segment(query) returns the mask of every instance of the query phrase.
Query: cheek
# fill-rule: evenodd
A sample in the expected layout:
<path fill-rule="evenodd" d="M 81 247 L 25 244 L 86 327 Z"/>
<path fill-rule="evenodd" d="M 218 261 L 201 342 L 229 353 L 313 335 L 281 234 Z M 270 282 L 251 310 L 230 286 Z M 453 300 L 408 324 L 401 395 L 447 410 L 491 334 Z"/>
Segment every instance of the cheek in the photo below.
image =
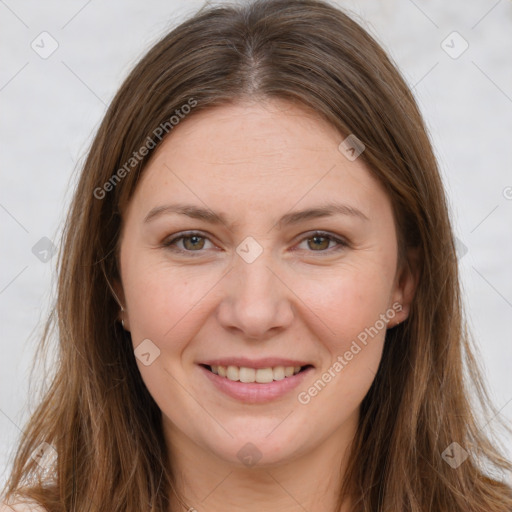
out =
<path fill-rule="evenodd" d="M 323 361 L 315 381 L 311 383 L 310 387 L 299 390 L 298 401 L 316 414 L 322 415 L 329 407 L 332 421 L 342 423 L 359 405 L 370 388 L 380 363 L 385 339 L 387 323 L 382 317 L 391 320 L 394 315 L 388 304 L 390 286 L 388 281 L 378 272 L 362 273 L 355 271 L 343 273 L 343 278 L 325 280 L 311 284 L 302 290 L 307 304 L 315 314 L 315 334 L 321 342 L 328 355 Z"/>
<path fill-rule="evenodd" d="M 389 299 L 392 287 L 392 276 L 380 265 L 347 265 L 327 273 L 319 274 L 318 279 L 306 278 L 294 280 L 294 290 L 301 299 L 306 307 L 311 310 L 316 318 L 317 332 L 320 339 L 326 340 L 331 352 L 344 351 L 346 346 L 362 332 L 366 329 L 372 327 L 389 306 Z"/>
<path fill-rule="evenodd" d="M 174 349 L 180 349 L 176 344 L 181 340 L 185 341 L 193 336 L 197 317 L 205 307 L 207 292 L 213 288 L 220 277 L 216 272 L 200 273 L 192 267 L 179 267 L 148 259 L 141 258 L 127 262 L 124 283 L 124 287 L 129 310 L 130 328 L 134 345 L 146 338 L 153 340 L 163 349 L 172 340 Z M 201 325 L 197 323 L 197 330 Z"/>

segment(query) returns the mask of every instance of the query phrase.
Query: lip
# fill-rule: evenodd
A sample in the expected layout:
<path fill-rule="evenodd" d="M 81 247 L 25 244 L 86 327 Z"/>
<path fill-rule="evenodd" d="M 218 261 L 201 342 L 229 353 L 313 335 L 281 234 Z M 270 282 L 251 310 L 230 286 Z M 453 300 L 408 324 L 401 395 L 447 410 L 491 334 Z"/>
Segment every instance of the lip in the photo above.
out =
<path fill-rule="evenodd" d="M 302 367 L 307 365 L 313 366 L 309 361 L 301 361 L 289 359 L 275 358 L 264 358 L 253 360 L 241 357 L 237 357 L 235 358 L 228 358 L 214 359 L 206 361 L 201 361 L 200 364 L 211 366 L 230 366 L 245 367 L 257 369 L 280 366 L 298 366 Z"/>
<path fill-rule="evenodd" d="M 314 368 L 310 365 L 302 371 L 290 377 L 286 377 L 281 380 L 268 383 L 243 383 L 239 381 L 232 381 L 226 377 L 222 377 L 212 372 L 204 366 L 200 365 L 198 367 L 214 386 L 220 391 L 230 397 L 245 403 L 265 403 L 275 400 L 284 396 L 298 386 Z M 294 364 L 283 364 L 279 363 L 265 366 L 259 366 L 259 368 L 282 365 L 285 366 L 295 366 Z M 212 362 L 213 365 L 218 364 L 224 364 Z M 298 364 L 296 366 L 306 366 Z M 238 358 L 234 360 L 240 361 Z"/>

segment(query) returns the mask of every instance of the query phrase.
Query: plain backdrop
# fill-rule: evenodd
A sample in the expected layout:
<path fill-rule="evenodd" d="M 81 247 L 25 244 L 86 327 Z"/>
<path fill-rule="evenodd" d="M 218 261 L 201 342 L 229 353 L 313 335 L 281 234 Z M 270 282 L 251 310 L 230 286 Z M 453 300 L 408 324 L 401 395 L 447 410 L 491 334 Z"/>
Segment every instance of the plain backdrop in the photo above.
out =
<path fill-rule="evenodd" d="M 52 245 L 58 246 L 64 216 L 81 163 L 109 102 L 133 65 L 167 30 L 201 7 L 203 1 L 137 0 L 72 0 L 68 1 L 0 0 L 0 163 L 0 222 L 1 244 L 0 286 L 1 335 L 0 384 L 0 484 L 5 478 L 10 455 L 29 413 L 29 368 L 44 321 L 50 309 L 56 274 Z M 512 340 L 510 324 L 512 313 L 512 1 L 508 0 L 431 0 L 339 1 L 339 5 L 348 10 L 384 46 L 411 86 L 425 118 L 444 179 L 459 245 L 459 260 L 469 321 L 479 348 L 477 359 L 485 371 L 493 400 L 503 418 L 512 419 Z M 511 439 L 500 437 L 512 455 Z M 489 418 L 485 429 L 492 427 L 496 419 Z"/>

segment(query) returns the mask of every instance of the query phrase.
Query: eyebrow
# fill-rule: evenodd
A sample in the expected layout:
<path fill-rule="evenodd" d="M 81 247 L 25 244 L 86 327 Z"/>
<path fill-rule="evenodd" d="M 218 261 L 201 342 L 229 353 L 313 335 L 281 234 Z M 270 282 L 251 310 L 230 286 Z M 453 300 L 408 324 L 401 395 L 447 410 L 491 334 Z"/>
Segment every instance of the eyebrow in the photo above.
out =
<path fill-rule="evenodd" d="M 293 225 L 308 220 L 327 217 L 337 215 L 344 215 L 358 218 L 362 220 L 368 221 L 369 219 L 362 211 L 352 206 L 346 204 L 334 202 L 329 202 L 319 206 L 288 213 L 282 216 L 276 224 L 283 226 Z M 201 220 L 214 225 L 222 224 L 233 227 L 227 220 L 223 214 L 215 212 L 209 209 L 189 204 L 171 204 L 167 205 L 158 206 L 150 210 L 144 219 L 144 223 L 148 223 L 157 218 L 163 215 L 170 214 L 179 214 L 187 216 L 191 218 Z"/>

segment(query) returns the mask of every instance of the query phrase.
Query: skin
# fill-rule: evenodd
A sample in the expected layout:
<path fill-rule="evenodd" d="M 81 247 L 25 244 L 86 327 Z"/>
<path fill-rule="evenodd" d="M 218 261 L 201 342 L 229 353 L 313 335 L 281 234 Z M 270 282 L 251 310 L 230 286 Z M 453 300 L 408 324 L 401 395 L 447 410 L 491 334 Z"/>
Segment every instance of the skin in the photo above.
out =
<path fill-rule="evenodd" d="M 351 161 L 337 148 L 344 137 L 309 110 L 277 99 L 256 103 L 244 102 L 200 112 L 178 124 L 152 157 L 124 215 L 120 257 L 121 282 L 115 284 L 125 310 L 122 317 L 135 347 L 148 338 L 161 352 L 148 367 L 137 360 L 143 380 L 162 412 L 165 435 L 179 490 L 188 505 L 198 511 L 333 511 L 345 466 L 345 454 L 356 431 L 360 404 L 372 383 L 381 358 L 386 330 L 407 317 L 417 281 L 408 266 L 397 269 L 397 237 L 390 199 L 360 158 Z M 243 403 L 218 391 L 204 375 L 197 363 L 213 358 L 230 356 L 263 357 L 291 357 L 310 362 L 315 368 L 297 389 L 265 405 Z M 352 344 L 359 334 L 377 322 L 395 303 L 402 308 L 394 316 L 328 384 L 306 404 L 299 403 L 297 395 L 312 386 Z M 287 227 L 276 222 L 283 214 L 319 205 L 327 201 L 339 201 L 360 210 L 368 219 L 343 214 L 308 220 Z M 153 207 L 177 202 L 188 203 L 224 214 L 229 225 L 214 225 L 178 214 L 164 214 L 145 224 L 144 219 Z M 250 235 L 264 250 L 251 264 L 236 253 L 237 246 Z M 245 466 L 236 454 L 248 441 L 255 445 L 262 458 L 252 467 Z M 173 246 L 189 253 L 178 254 L 162 244 L 189 229 L 206 238 L 178 240 Z M 347 241 L 346 246 L 313 237 L 317 229 Z"/>

